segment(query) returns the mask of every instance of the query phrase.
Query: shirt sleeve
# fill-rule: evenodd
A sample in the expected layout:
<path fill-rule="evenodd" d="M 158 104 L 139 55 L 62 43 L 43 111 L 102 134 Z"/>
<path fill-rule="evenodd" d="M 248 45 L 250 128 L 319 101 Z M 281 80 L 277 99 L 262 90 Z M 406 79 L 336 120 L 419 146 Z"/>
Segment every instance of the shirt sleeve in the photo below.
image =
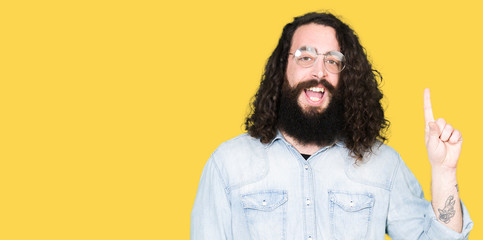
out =
<path fill-rule="evenodd" d="M 214 155 L 208 161 L 203 170 L 196 197 L 191 214 L 191 229 L 190 240 L 227 240 L 232 239 L 231 224 L 231 213 L 229 200 L 227 196 L 225 184 L 223 180 L 219 169 L 215 162 Z"/>
<path fill-rule="evenodd" d="M 400 163 L 395 175 L 391 192 L 387 222 L 387 227 L 386 231 L 393 240 L 405 239 L 434 240 L 457 240 L 468 239 L 469 233 L 473 226 L 473 223 L 469 216 L 468 211 L 463 203 L 461 203 L 463 220 L 463 228 L 461 233 L 456 232 L 440 223 L 436 217 L 430 202 L 425 199 L 420 184 L 412 173 L 400 158 Z"/>

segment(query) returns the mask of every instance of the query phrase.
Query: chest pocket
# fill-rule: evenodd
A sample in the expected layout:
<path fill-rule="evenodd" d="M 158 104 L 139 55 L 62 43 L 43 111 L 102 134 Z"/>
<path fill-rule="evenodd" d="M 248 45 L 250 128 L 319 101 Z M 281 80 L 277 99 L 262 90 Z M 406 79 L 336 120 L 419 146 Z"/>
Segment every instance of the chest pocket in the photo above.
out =
<path fill-rule="evenodd" d="M 355 239 L 359 240 L 366 239 L 370 221 L 371 221 L 372 211 L 374 203 L 374 197 L 369 193 L 353 193 L 329 191 L 329 211 L 331 222 L 331 227 L 333 239 L 342 240 L 350 240 Z"/>
<path fill-rule="evenodd" d="M 288 201 L 288 197 L 286 191 L 280 190 L 268 190 L 264 191 L 242 195 L 241 198 L 248 226 L 252 239 L 261 240 L 268 239 L 281 240 L 285 239 L 286 211 L 286 202 Z"/>

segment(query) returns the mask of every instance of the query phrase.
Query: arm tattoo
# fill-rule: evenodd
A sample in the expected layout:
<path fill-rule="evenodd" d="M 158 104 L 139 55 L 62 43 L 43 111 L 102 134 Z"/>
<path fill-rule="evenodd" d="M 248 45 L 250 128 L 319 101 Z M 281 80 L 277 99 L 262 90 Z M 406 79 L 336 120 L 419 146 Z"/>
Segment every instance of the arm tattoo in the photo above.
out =
<path fill-rule="evenodd" d="M 455 202 L 453 195 L 449 196 L 445 203 L 445 205 L 444 209 L 438 209 L 440 215 L 439 216 L 439 220 L 440 220 L 446 224 L 448 224 L 449 223 L 451 219 L 455 214 L 454 206 Z"/>

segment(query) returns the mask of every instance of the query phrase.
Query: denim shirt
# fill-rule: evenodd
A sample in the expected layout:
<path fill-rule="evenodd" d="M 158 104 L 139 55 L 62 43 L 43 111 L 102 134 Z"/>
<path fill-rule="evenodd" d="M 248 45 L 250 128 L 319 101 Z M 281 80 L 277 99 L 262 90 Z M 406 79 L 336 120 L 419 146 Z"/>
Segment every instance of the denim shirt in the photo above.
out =
<path fill-rule="evenodd" d="M 346 240 L 357 239 L 384 240 L 386 232 L 393 240 L 430 239 L 467 239 L 473 224 L 463 203 L 463 232 L 458 234 L 437 221 L 430 202 L 424 199 L 421 187 L 417 180 L 401 159 L 398 153 L 390 147 L 382 144 L 375 148 L 363 163 L 356 163 L 342 142 L 321 149 L 305 160 L 295 148 L 279 134 L 270 144 L 262 144 L 259 140 L 243 134 L 220 145 L 210 158 L 204 168 L 199 185 L 191 216 L 191 240 L 219 240 L 223 239 L 238 240 Z"/>

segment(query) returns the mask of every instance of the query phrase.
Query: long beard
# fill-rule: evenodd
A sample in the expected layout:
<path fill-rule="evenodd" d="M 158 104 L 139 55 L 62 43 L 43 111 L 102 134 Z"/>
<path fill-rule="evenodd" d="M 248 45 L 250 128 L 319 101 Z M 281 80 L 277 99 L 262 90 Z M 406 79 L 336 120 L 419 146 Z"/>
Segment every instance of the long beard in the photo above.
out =
<path fill-rule="evenodd" d="M 289 84 L 284 84 L 282 92 L 278 114 L 278 127 L 287 134 L 295 138 L 300 144 L 315 144 L 321 146 L 328 145 L 333 143 L 340 138 L 344 127 L 344 108 L 343 103 L 334 87 L 324 80 L 320 81 L 314 80 L 302 83 L 292 88 L 287 85 Z M 304 111 L 298 103 L 298 96 L 303 93 L 304 89 L 309 87 L 316 86 L 321 83 L 326 87 L 326 91 L 330 91 L 332 97 L 326 109 L 321 112 L 310 108 Z"/>

